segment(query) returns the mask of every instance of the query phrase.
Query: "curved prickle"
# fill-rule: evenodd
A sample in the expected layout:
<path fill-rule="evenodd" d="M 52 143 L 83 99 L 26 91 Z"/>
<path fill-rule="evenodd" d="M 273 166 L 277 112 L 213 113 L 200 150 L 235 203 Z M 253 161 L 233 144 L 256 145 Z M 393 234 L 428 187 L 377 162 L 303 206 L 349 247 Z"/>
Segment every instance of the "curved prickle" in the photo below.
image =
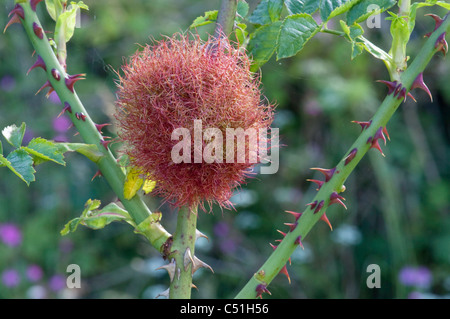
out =
<path fill-rule="evenodd" d="M 204 262 L 199 259 L 194 255 L 193 257 L 193 261 L 192 274 L 196 272 L 199 268 L 208 268 L 213 274 L 214 272 L 213 268 Z"/>
<path fill-rule="evenodd" d="M 318 188 L 316 190 L 318 191 L 324 183 L 324 181 L 317 180 L 313 179 L 307 179 L 307 181 L 316 183 L 318 186 Z"/>
<path fill-rule="evenodd" d="M 433 31 L 425 34 L 425 37 L 430 37 L 431 34 L 440 27 L 443 21 L 443 19 L 438 16 L 434 14 L 425 14 L 425 16 L 429 16 L 433 18 L 435 22 L 435 26 Z"/>
<path fill-rule="evenodd" d="M 319 202 L 316 207 L 314 211 L 314 214 L 318 213 L 323 207 L 324 205 L 324 200 L 323 200 Z"/>
<path fill-rule="evenodd" d="M 333 228 L 328 218 L 327 217 L 325 211 L 320 218 L 323 221 L 328 225 L 331 231 L 333 230 Z"/>
<path fill-rule="evenodd" d="M 443 32 L 438 38 L 435 43 L 435 49 L 439 52 L 440 50 L 443 54 L 445 56 L 448 51 L 448 44 L 445 38 L 446 34 L 446 32 Z"/>
<path fill-rule="evenodd" d="M 388 95 L 392 94 L 396 88 L 398 83 L 397 81 L 388 81 L 382 80 L 378 80 L 375 82 L 384 83 L 388 88 Z"/>
<path fill-rule="evenodd" d="M 69 76 L 65 78 L 65 83 L 68 89 L 73 93 L 74 93 L 74 85 L 77 81 L 86 79 L 85 78 L 84 76 L 87 74 L 77 74 L 73 75 L 67 75 Z"/>
<path fill-rule="evenodd" d="M 164 269 L 165 270 L 168 272 L 170 278 L 170 282 L 174 281 L 172 280 L 174 279 L 176 266 L 175 259 L 172 259 L 170 263 L 166 265 L 161 266 L 155 269 L 156 270 Z"/>
<path fill-rule="evenodd" d="M 429 89 L 424 82 L 423 77 L 423 72 L 422 72 L 418 74 L 413 83 L 410 89 L 411 90 L 418 88 L 423 90 L 427 93 L 430 98 L 431 101 L 433 101 L 433 98 L 431 93 Z"/>
<path fill-rule="evenodd" d="M 39 2 L 44 1 L 42 0 L 30 0 L 30 5 L 33 11 L 36 11 L 36 7 Z"/>
<path fill-rule="evenodd" d="M 330 196 L 329 206 L 333 204 L 337 203 L 344 207 L 346 209 L 347 209 L 346 205 L 341 201 L 346 199 L 343 198 L 345 197 L 340 196 L 337 192 L 332 192 Z"/>
<path fill-rule="evenodd" d="M 42 68 L 45 72 L 47 70 L 46 67 L 45 63 L 39 54 L 37 57 L 36 61 L 28 70 L 26 74 L 28 75 L 32 70 L 38 67 Z"/>
<path fill-rule="evenodd" d="M 331 179 L 334 174 L 336 170 L 336 167 L 335 167 L 331 169 L 315 168 L 311 168 L 311 170 L 316 170 L 322 173 L 325 177 L 325 182 L 327 182 Z"/>
<path fill-rule="evenodd" d="M 256 288 L 255 290 L 256 292 L 256 298 L 258 298 L 262 299 L 262 294 L 265 293 L 269 293 L 267 294 L 271 295 L 270 291 L 267 289 L 267 285 L 263 284 L 259 284 Z"/>

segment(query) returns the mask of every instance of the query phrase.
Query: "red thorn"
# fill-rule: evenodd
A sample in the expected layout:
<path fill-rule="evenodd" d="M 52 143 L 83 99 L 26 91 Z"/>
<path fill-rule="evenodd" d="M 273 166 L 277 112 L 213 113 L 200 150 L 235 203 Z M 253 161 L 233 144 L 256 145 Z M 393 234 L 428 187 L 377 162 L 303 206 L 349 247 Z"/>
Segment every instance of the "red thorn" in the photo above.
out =
<path fill-rule="evenodd" d="M 409 92 L 408 91 L 407 96 L 408 96 L 415 102 L 417 102 L 413 95 Z"/>
<path fill-rule="evenodd" d="M 69 105 L 66 101 L 64 104 L 65 105 L 63 109 L 59 114 L 57 117 L 58 118 L 67 111 L 70 113 L 72 113 L 71 107 L 70 104 Z"/>
<path fill-rule="evenodd" d="M 402 100 L 406 101 L 406 88 L 404 87 L 402 87 L 398 94 L 397 99 L 404 99 Z"/>
<path fill-rule="evenodd" d="M 413 83 L 410 90 L 417 88 L 424 90 L 428 95 L 429 96 L 431 101 L 433 101 L 432 95 L 430 91 L 424 82 L 423 77 L 423 72 L 422 72 L 418 74 Z"/>
<path fill-rule="evenodd" d="M 16 4 L 15 6 L 8 15 L 9 18 L 12 14 L 16 14 L 17 15 L 23 20 L 25 19 L 24 16 L 24 11 L 23 7 L 20 4 Z"/>
<path fill-rule="evenodd" d="M 301 240 L 302 236 L 301 235 L 297 237 L 294 243 L 295 244 L 299 245 L 303 250 L 304 248 L 304 247 Z"/>
<path fill-rule="evenodd" d="M 53 88 L 50 82 L 47 80 L 45 83 L 35 94 L 36 95 L 42 91 L 44 89 L 48 87 L 50 88 L 49 92 L 50 94 L 52 90 L 53 92 Z"/>
<path fill-rule="evenodd" d="M 102 176 L 102 174 L 100 170 L 98 170 L 92 178 L 91 181 L 93 181 L 96 177 L 101 176 Z"/>
<path fill-rule="evenodd" d="M 284 211 L 286 212 L 293 215 L 295 217 L 295 221 L 299 221 L 297 220 L 301 217 L 302 213 L 300 213 L 289 211 Z"/>
<path fill-rule="evenodd" d="M 306 206 L 311 206 L 311 210 L 313 210 L 316 206 L 318 202 L 316 199 L 316 201 L 306 204 Z"/>
<path fill-rule="evenodd" d="M 331 205 L 337 203 L 341 205 L 346 209 L 347 209 L 346 205 L 340 200 L 346 200 L 336 192 L 332 192 L 330 196 L 330 200 L 329 205 Z"/>
<path fill-rule="evenodd" d="M 40 67 L 45 71 L 46 71 L 46 67 L 45 63 L 41 57 L 41 56 L 38 55 L 35 63 L 31 66 L 27 72 L 27 76 L 28 75 L 30 71 L 38 67 Z"/>
<path fill-rule="evenodd" d="M 74 93 L 74 85 L 77 81 L 85 79 L 84 76 L 87 74 L 76 74 L 74 75 L 70 75 L 66 78 L 65 79 L 65 83 L 68 89 L 73 93 Z"/>
<path fill-rule="evenodd" d="M 111 125 L 111 123 L 106 123 L 102 124 L 95 124 L 96 127 L 99 132 L 99 133 L 103 133 L 102 132 L 103 127 Z"/>
<path fill-rule="evenodd" d="M 263 299 L 262 298 L 262 294 L 265 293 L 269 293 L 267 294 L 271 295 L 270 291 L 268 290 L 266 285 L 264 284 L 259 284 L 256 288 L 255 290 L 257 294 L 256 297 L 257 298 Z"/>
<path fill-rule="evenodd" d="M 284 225 L 289 226 L 290 230 L 290 232 L 294 231 L 298 224 L 298 222 L 294 222 L 296 223 L 284 223 Z"/>
<path fill-rule="evenodd" d="M 279 233 L 283 235 L 284 238 L 286 235 L 287 234 L 279 230 L 277 230 Z"/>
<path fill-rule="evenodd" d="M 425 16 L 429 16 L 433 18 L 435 22 L 435 26 L 432 32 L 425 34 L 425 37 L 429 37 L 435 30 L 439 28 L 443 21 L 443 19 L 438 16 L 434 14 L 425 14 Z"/>
<path fill-rule="evenodd" d="M 289 284 L 291 284 L 291 280 L 289 274 L 287 270 L 287 265 L 284 265 L 284 266 L 280 271 L 279 273 L 282 274 L 284 274 L 287 278 L 289 282 Z"/>
<path fill-rule="evenodd" d="M 51 72 L 52 75 L 55 80 L 59 81 L 61 77 L 59 71 L 56 69 L 52 69 Z"/>
<path fill-rule="evenodd" d="M 386 139 L 383 133 L 383 127 L 379 127 L 379 128 L 376 132 L 373 138 L 374 140 L 383 139 L 385 146 L 386 144 Z"/>
<path fill-rule="evenodd" d="M 6 25 L 3 31 L 4 34 L 9 27 L 11 25 L 15 23 L 21 23 L 21 20 L 18 14 L 14 14 L 7 24 Z"/>
<path fill-rule="evenodd" d="M 390 136 L 389 135 L 386 127 L 383 127 L 383 132 L 386 136 L 389 141 L 390 141 Z"/>
<path fill-rule="evenodd" d="M 355 148 L 351 150 L 349 154 L 345 159 L 345 163 L 344 166 L 351 162 L 353 160 L 357 153 L 357 148 Z"/>
<path fill-rule="evenodd" d="M 43 0 L 30 0 L 30 5 L 33 11 L 36 11 L 36 7 L 38 3 L 42 1 Z"/>
<path fill-rule="evenodd" d="M 435 43 L 435 47 L 439 53 L 439 51 L 442 51 L 443 55 L 445 56 L 448 51 L 448 44 L 445 38 L 446 32 L 443 32 L 438 38 Z"/>
<path fill-rule="evenodd" d="M 333 229 L 332 226 L 329 220 L 326 215 L 326 213 L 322 213 L 324 214 L 319 218 L 323 221 L 326 222 L 332 232 Z"/>
<path fill-rule="evenodd" d="M 362 129 L 363 130 L 370 126 L 372 122 L 372 120 L 366 122 L 364 121 L 352 121 L 352 123 L 356 123 L 360 125 Z"/>
<path fill-rule="evenodd" d="M 375 82 L 384 83 L 388 88 L 388 95 L 392 94 L 397 86 L 398 82 L 396 81 L 392 81 L 378 80 Z"/>
<path fill-rule="evenodd" d="M 315 168 L 311 168 L 311 170 L 317 170 L 323 174 L 324 174 L 325 178 L 325 182 L 328 182 L 332 177 L 336 170 L 335 166 L 334 168 L 330 169 Z"/>
<path fill-rule="evenodd" d="M 318 213 L 322 208 L 324 205 L 324 200 L 320 201 L 317 205 L 317 206 L 314 211 L 314 214 Z"/>
<path fill-rule="evenodd" d="M 318 191 L 324 183 L 324 181 L 322 181 L 311 179 L 307 179 L 307 181 L 316 183 L 318 186 L 318 188 L 316 190 Z"/>
<path fill-rule="evenodd" d="M 100 143 L 104 146 L 106 150 L 108 150 L 108 146 L 110 143 L 114 142 L 114 140 L 104 141 L 106 140 L 100 140 Z"/>
<path fill-rule="evenodd" d="M 77 112 L 76 114 L 75 112 L 75 116 L 78 120 L 82 119 L 80 120 L 85 121 L 86 117 L 86 115 L 85 115 L 81 112 Z"/>
<path fill-rule="evenodd" d="M 375 149 L 379 150 L 382 156 L 385 157 L 384 153 L 383 153 L 378 141 L 378 139 L 373 139 L 371 143 L 371 148 L 375 148 Z"/>
<path fill-rule="evenodd" d="M 33 22 L 33 30 L 35 34 L 39 39 L 43 39 L 44 35 L 43 29 L 35 22 Z"/>

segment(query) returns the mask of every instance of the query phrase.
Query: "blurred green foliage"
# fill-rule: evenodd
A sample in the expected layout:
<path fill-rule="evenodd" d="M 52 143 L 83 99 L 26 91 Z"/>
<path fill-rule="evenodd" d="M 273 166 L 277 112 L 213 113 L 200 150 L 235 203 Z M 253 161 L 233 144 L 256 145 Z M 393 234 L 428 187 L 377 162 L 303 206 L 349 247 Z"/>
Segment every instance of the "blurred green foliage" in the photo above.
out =
<path fill-rule="evenodd" d="M 414 92 L 417 104 L 408 99 L 388 124 L 391 140 L 383 149 L 386 159 L 372 149 L 358 166 L 346 183 L 347 212 L 341 206 L 328 208 L 327 214 L 334 228 L 331 233 L 325 223 L 319 223 L 303 242 L 305 249 L 296 251 L 288 268 L 292 284 L 282 274 L 270 284 L 271 298 L 404 298 L 412 296 L 441 298 L 450 296 L 450 179 L 449 157 L 450 153 L 450 60 L 438 55 L 432 61 L 423 76 L 435 98 L 431 103 L 424 92 Z M 273 58 L 261 69 L 264 91 L 269 100 L 278 103 L 274 127 L 279 127 L 281 136 L 280 169 L 275 175 L 259 175 L 241 188 L 234 199 L 236 211 L 215 210 L 212 214 L 199 214 L 198 228 L 210 238 L 198 240 L 197 255 L 214 268 L 215 275 L 206 270 L 195 273 L 194 282 L 199 289 L 193 291 L 193 298 L 229 298 L 234 296 L 272 252 L 271 244 L 282 236 L 276 230 L 287 231 L 283 223 L 293 220 L 284 210 L 303 211 L 316 188 L 305 180 L 315 176 L 310 167 L 332 167 L 340 160 L 361 130 L 352 120 L 368 120 L 386 95 L 386 88 L 375 80 L 388 78 L 383 63 L 364 53 L 351 62 L 351 44 L 333 35 L 319 34 L 296 57 L 278 61 Z M 0 298 L 73 298 L 153 298 L 168 287 L 168 276 L 163 270 L 153 271 L 165 263 L 157 252 L 125 224 L 112 224 L 99 232 L 81 227 L 75 233 L 62 237 L 60 231 L 68 220 L 79 216 L 87 199 L 100 199 L 105 205 L 116 198 L 102 178 L 91 179 L 97 167 L 79 154 L 68 154 L 66 167 L 45 163 L 36 168 L 36 181 L 28 186 L 6 169 L 0 169 L 0 226 L 16 225 L 20 243 L 10 244 L 0 240 Z M 77 91 L 95 122 L 113 121 L 116 71 L 141 45 L 175 32 L 186 31 L 195 18 L 219 7 L 219 1 L 169 0 L 87 1 L 90 10 L 82 13 L 81 26 L 68 44 L 68 73 L 87 73 L 87 80 L 77 83 Z M 33 63 L 32 48 L 23 29 L 15 24 L 0 39 L 0 127 L 27 122 L 26 141 L 38 136 L 80 142 L 73 129 L 61 130 L 61 123 L 55 120 L 61 108 L 54 99 L 34 94 L 44 82 L 43 72 L 37 69 L 26 76 L 26 72 Z M 412 59 L 423 42 L 423 34 L 433 29 L 433 20 L 419 14 L 408 52 Z M 423 266 L 432 274 L 430 283 L 420 286 L 408 283 L 398 274 L 407 266 Z M 146 196 L 149 208 L 163 211 L 162 223 L 172 233 L 175 228 L 176 212 L 157 198 Z M 82 289 L 62 289 L 65 284 L 57 286 L 57 278 L 65 281 L 67 265 L 75 263 L 81 267 Z M 390 44 L 389 23 L 383 20 L 380 29 L 365 29 L 365 36 L 387 51 Z M 366 285 L 368 264 L 379 264 L 381 271 L 381 289 L 369 289 Z M 0 8 L 0 25 L 5 26 L 14 1 L 5 1 Z M 37 10 L 44 27 L 52 23 L 42 4 Z M 36 265 L 42 269 L 42 276 L 30 280 L 30 265 Z M 12 269 L 16 271 L 16 281 L 9 287 L 5 282 Z M 213 31 L 214 24 L 199 28 L 202 38 Z M 444 10 L 433 8 L 425 11 L 442 15 Z M 3 142 L 4 153 L 12 150 Z M 250 1 L 250 11 L 256 6 L 255 1 Z"/>

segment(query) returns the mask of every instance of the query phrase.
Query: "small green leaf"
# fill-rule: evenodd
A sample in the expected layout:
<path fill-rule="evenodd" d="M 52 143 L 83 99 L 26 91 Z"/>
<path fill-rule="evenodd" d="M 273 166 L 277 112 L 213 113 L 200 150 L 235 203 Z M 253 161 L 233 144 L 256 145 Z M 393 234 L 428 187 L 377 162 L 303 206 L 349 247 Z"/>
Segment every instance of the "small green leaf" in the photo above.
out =
<path fill-rule="evenodd" d="M 25 151 L 21 149 L 17 149 L 9 153 L 5 159 L 1 154 L 0 161 L 1 163 L 6 166 L 28 185 L 36 179 L 34 175 L 35 171 L 33 167 L 33 161 L 31 156 Z"/>
<path fill-rule="evenodd" d="M 84 9 L 88 10 L 88 7 L 81 1 L 77 3 L 71 1 L 71 4 L 66 11 L 60 14 L 57 18 L 56 22 L 54 38 L 59 40 L 62 35 L 67 43 L 71 38 L 73 36 L 76 25 L 77 14 L 79 14 L 79 9 Z"/>
<path fill-rule="evenodd" d="M 6 127 L 2 130 L 2 133 L 5 138 L 8 142 L 8 143 L 17 148 L 21 146 L 22 142 L 26 129 L 26 124 L 23 122 L 20 127 L 18 127 L 14 124 Z"/>
<path fill-rule="evenodd" d="M 362 36 L 361 36 L 357 39 L 360 41 L 364 44 L 364 47 L 366 51 L 376 58 L 382 60 L 388 65 L 392 63 L 392 56 L 387 53 L 383 50 Z"/>
<path fill-rule="evenodd" d="M 346 35 L 347 41 L 348 39 L 351 43 L 352 47 L 352 51 L 351 58 L 352 60 L 363 52 L 364 48 L 364 44 L 357 40 L 364 32 L 363 28 L 358 24 L 354 24 L 350 26 L 349 26 L 342 20 L 340 20 L 340 23 L 341 27 Z"/>
<path fill-rule="evenodd" d="M 251 34 L 250 40 L 248 44 L 247 49 L 254 62 L 252 69 L 256 69 L 261 66 L 268 61 L 276 50 L 276 43 L 278 36 L 282 23 L 280 20 L 271 24 L 260 27 L 255 32 Z"/>
<path fill-rule="evenodd" d="M 0 155 L 4 154 L 3 153 L 3 149 L 1 141 L 0 142 Z"/>
<path fill-rule="evenodd" d="M 45 4 L 48 12 L 51 17 L 54 21 L 56 21 L 58 16 L 60 15 L 63 9 L 62 3 L 61 0 L 45 0 Z"/>
<path fill-rule="evenodd" d="M 238 23 L 240 24 L 237 24 L 235 31 L 236 32 L 236 36 L 238 40 L 238 42 L 242 45 L 245 41 L 248 34 L 248 33 L 246 30 L 247 25 L 243 23 Z"/>
<path fill-rule="evenodd" d="M 315 12 L 319 7 L 320 1 L 316 0 L 285 0 L 285 5 L 290 15 L 295 14 L 304 13 L 311 14 Z"/>
<path fill-rule="evenodd" d="M 26 147 L 21 147 L 26 151 L 33 156 L 35 166 L 47 161 L 52 161 L 56 163 L 61 165 L 65 165 L 64 157 L 63 154 L 55 143 L 39 137 L 37 138 L 33 138 Z"/>
<path fill-rule="evenodd" d="M 346 18 L 348 26 L 356 22 L 357 23 L 361 22 L 365 20 L 371 16 L 379 14 L 394 6 L 397 1 L 395 0 L 362 0 L 362 1 L 353 6 L 348 12 Z M 368 11 L 372 8 L 378 8 L 375 10 Z"/>
<path fill-rule="evenodd" d="M 133 198 L 144 183 L 144 179 L 141 176 L 140 170 L 136 169 L 138 168 L 131 167 L 128 171 L 126 177 L 126 181 L 125 179 L 123 194 L 125 198 L 125 199 L 129 200 Z"/>
<path fill-rule="evenodd" d="M 57 147 L 59 152 L 63 154 L 64 153 L 69 151 L 71 152 L 75 151 L 85 156 L 89 159 L 95 163 L 97 163 L 104 155 L 103 153 L 98 150 L 97 146 L 93 144 L 75 143 L 54 143 Z"/>
<path fill-rule="evenodd" d="M 351 9 L 354 5 L 360 1 L 361 0 L 321 0 L 319 8 L 320 8 L 320 15 L 323 22 L 325 22 L 336 16 L 346 12 Z"/>
<path fill-rule="evenodd" d="M 241 18 L 245 18 L 247 15 L 249 10 L 249 6 L 247 2 L 243 0 L 241 1 L 239 1 L 237 7 L 237 15 Z"/>
<path fill-rule="evenodd" d="M 301 50 L 308 40 L 312 38 L 319 30 L 320 28 L 310 14 L 297 14 L 289 16 L 283 21 L 278 38 L 277 45 L 277 60 L 296 55 Z"/>
<path fill-rule="evenodd" d="M 89 199 L 85 204 L 85 208 L 82 213 L 80 217 L 75 218 L 69 221 L 60 232 L 63 236 L 68 234 L 68 233 L 76 231 L 79 224 L 81 224 L 89 228 L 97 230 L 103 228 L 112 222 L 117 221 L 125 221 L 133 226 L 135 226 L 133 221 L 128 212 L 114 203 L 109 204 L 100 210 L 98 210 L 101 203 L 99 200 L 93 200 Z"/>
<path fill-rule="evenodd" d="M 261 25 L 266 25 L 279 20 L 280 18 L 281 12 L 283 8 L 283 0 L 262 0 L 257 6 L 250 16 L 249 20 L 252 24 Z"/>
<path fill-rule="evenodd" d="M 195 28 L 212 23 L 216 22 L 218 14 L 218 10 L 213 10 L 215 11 L 209 11 L 205 12 L 204 16 L 198 17 L 196 18 L 190 26 L 189 28 L 191 29 Z"/>

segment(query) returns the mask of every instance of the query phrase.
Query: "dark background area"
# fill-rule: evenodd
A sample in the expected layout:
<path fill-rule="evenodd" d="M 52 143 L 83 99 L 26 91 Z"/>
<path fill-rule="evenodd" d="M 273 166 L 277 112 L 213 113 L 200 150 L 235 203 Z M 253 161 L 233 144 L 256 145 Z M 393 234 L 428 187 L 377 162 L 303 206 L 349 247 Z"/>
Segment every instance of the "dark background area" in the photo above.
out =
<path fill-rule="evenodd" d="M 450 150 L 450 60 L 439 54 L 434 57 L 424 73 L 424 79 L 433 95 L 433 103 L 424 92 L 414 92 L 417 103 L 408 98 L 387 125 L 391 139 L 383 149 L 385 159 L 375 150 L 370 150 L 346 182 L 345 198 L 348 211 L 335 204 L 326 211 L 334 228 L 331 233 L 326 223 L 319 222 L 303 241 L 304 250 L 298 249 L 292 256 L 292 264 L 287 266 L 292 284 L 281 274 L 270 284 L 271 298 L 450 298 L 450 180 L 449 154 Z M 374 81 L 389 78 L 382 62 L 365 53 L 350 61 L 351 44 L 330 34 L 317 34 L 296 57 L 278 61 L 273 58 L 261 69 L 264 94 L 278 106 L 273 127 L 279 127 L 281 136 L 280 168 L 277 174 L 258 176 L 243 186 L 233 199 L 236 211 L 221 211 L 217 206 L 211 214 L 199 213 L 198 228 L 210 239 L 199 238 L 196 250 L 198 257 L 213 267 L 215 274 L 200 269 L 194 276 L 193 298 L 233 298 L 273 250 L 269 244 L 282 237 L 276 230 L 287 231 L 292 218 L 285 210 L 302 211 L 313 196 L 316 186 L 305 179 L 320 177 L 310 167 L 334 167 L 360 133 L 360 127 L 350 121 L 370 119 L 387 93 L 386 86 Z M 48 162 L 37 167 L 36 180 L 28 186 L 5 168 L 0 168 L 0 298 L 153 298 L 168 287 L 169 278 L 164 270 L 154 270 L 165 263 L 159 253 L 133 232 L 129 225 L 116 223 L 98 231 L 80 227 L 76 232 L 62 237 L 59 232 L 69 220 L 80 215 L 87 199 L 100 199 L 104 206 L 116 198 L 103 178 L 91 179 L 96 171 L 95 165 L 79 154 L 67 154 L 65 168 Z M 180 31 L 186 31 L 194 19 L 206 11 L 219 9 L 219 1 L 169 0 L 87 1 L 90 10 L 82 13 L 81 26 L 68 44 L 68 73 L 87 73 L 87 80 L 76 83 L 76 91 L 96 123 L 111 122 L 114 111 L 116 69 L 143 44 Z M 25 74 L 34 61 L 33 50 L 22 27 L 16 23 L 0 36 L 0 127 L 27 122 L 25 142 L 33 137 L 81 142 L 74 129 L 66 130 L 67 122 L 56 118 L 61 109 L 56 97 L 35 93 L 46 80 L 40 69 Z M 433 20 L 422 15 L 430 11 L 443 16 L 443 8 L 420 8 L 408 52 L 412 60 L 424 42 L 423 35 L 433 29 Z M 172 233 L 175 228 L 176 212 L 157 198 L 147 195 L 146 201 L 152 211 L 163 211 L 162 224 Z M 366 37 L 387 51 L 391 40 L 388 21 L 382 20 L 381 29 L 370 29 L 362 22 Z M 81 271 L 82 289 L 66 289 L 65 283 L 68 264 L 79 264 Z M 369 264 L 379 264 L 381 272 L 381 289 L 369 289 L 366 285 Z M 4 1 L 0 7 L 0 27 L 5 25 L 14 1 Z M 37 11 L 43 25 L 49 29 L 54 26 L 41 3 Z M 198 30 L 204 38 L 214 30 L 211 24 Z M 4 154 L 11 150 L 2 136 Z M 114 136 L 114 128 L 104 130 Z M 331 21 L 328 27 L 339 29 Z"/>

